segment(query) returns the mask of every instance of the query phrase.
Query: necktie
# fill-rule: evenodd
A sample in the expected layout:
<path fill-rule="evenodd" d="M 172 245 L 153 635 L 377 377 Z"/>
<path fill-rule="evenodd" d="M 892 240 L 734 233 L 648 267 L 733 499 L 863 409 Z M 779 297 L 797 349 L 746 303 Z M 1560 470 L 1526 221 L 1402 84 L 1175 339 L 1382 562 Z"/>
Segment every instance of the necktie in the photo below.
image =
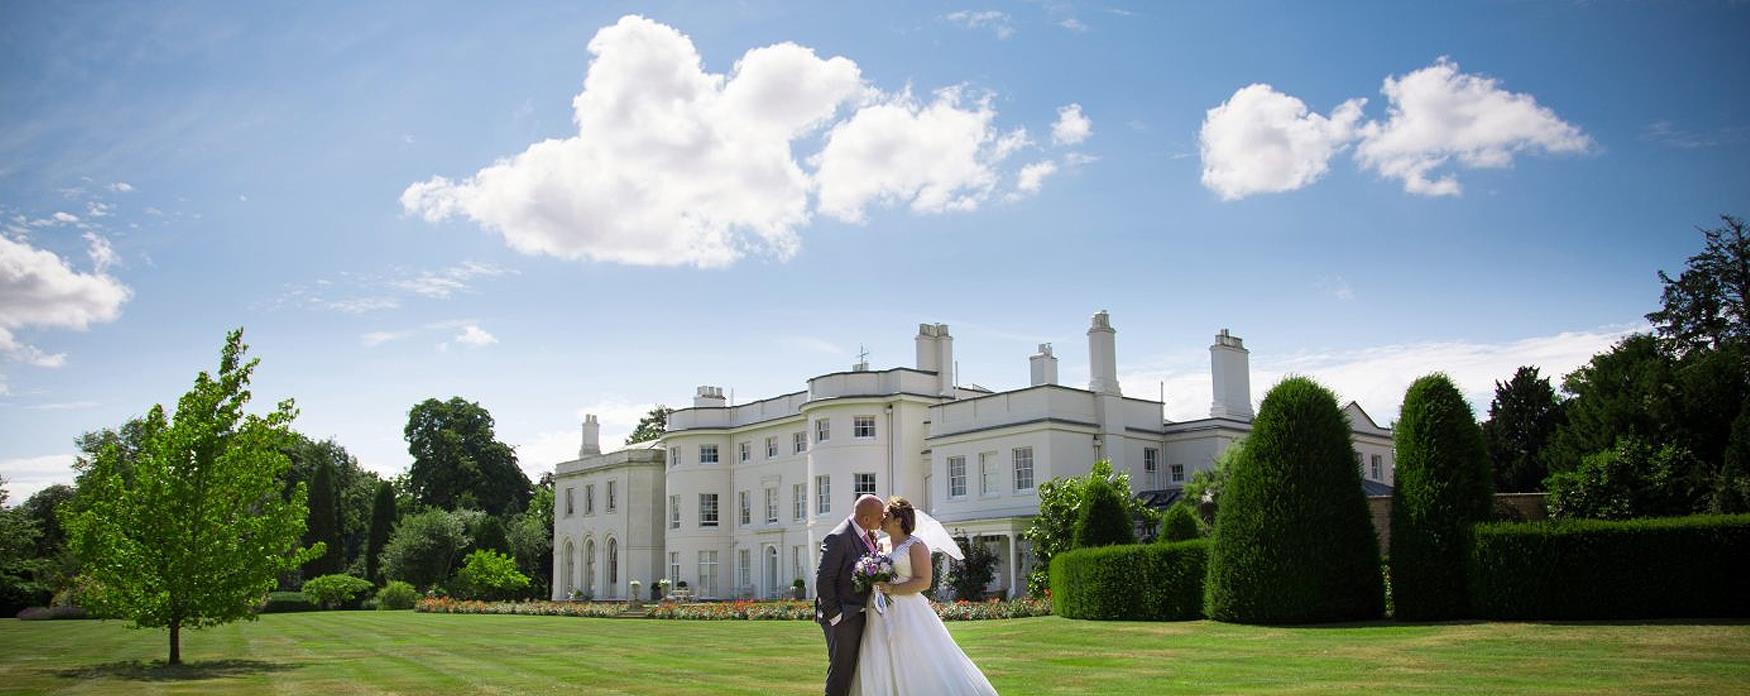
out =
<path fill-rule="evenodd" d="M 874 549 L 878 548 L 876 537 L 873 531 L 866 532 L 867 540 L 870 548 Z"/>

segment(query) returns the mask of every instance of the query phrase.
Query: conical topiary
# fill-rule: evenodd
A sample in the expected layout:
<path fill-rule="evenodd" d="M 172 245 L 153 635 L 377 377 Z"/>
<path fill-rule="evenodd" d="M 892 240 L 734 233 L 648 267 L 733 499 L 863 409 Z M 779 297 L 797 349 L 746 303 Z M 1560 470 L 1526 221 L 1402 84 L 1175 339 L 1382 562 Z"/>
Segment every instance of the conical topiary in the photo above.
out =
<path fill-rule="evenodd" d="M 1194 512 L 1186 501 L 1182 500 L 1168 507 L 1165 513 L 1160 541 L 1169 542 L 1183 541 L 1199 538 L 1200 534 L 1200 527 Z"/>
<path fill-rule="evenodd" d="M 1087 484 L 1073 531 L 1073 544 L 1075 548 L 1081 548 L 1136 543 L 1134 526 L 1121 493 L 1113 482 L 1096 477 Z"/>
<path fill-rule="evenodd" d="M 1244 451 L 1236 459 L 1219 507 L 1210 552 L 1205 612 L 1214 620 L 1247 623 L 1307 623 L 1374 619 L 1383 614 L 1383 586 L 1378 548 L 1350 438 L 1351 428 L 1331 392 L 1308 378 L 1283 379 L 1263 400 Z"/>
<path fill-rule="evenodd" d="M 1486 443 L 1469 405 L 1447 376 L 1435 374 L 1420 378 L 1408 388 L 1394 432 L 1396 458 L 1389 559 L 1395 617 L 1401 620 L 1440 620 L 1468 616 L 1466 569 L 1473 525 L 1489 518 L 1492 512 L 1492 474 Z"/>

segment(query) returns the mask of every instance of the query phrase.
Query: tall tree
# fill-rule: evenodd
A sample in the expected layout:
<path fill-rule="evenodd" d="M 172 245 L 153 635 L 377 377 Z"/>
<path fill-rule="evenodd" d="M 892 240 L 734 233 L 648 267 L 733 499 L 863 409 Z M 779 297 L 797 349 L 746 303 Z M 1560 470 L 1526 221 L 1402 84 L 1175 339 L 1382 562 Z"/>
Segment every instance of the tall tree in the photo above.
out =
<path fill-rule="evenodd" d="M 658 403 L 647 415 L 641 419 L 626 441 L 627 445 L 659 439 L 664 434 L 668 416 L 675 410 Z"/>
<path fill-rule="evenodd" d="M 378 485 L 372 507 L 368 537 L 365 553 L 365 578 L 374 583 L 381 583 L 383 579 L 381 573 L 381 555 L 388 541 L 397 517 L 396 510 L 396 499 L 391 483 L 382 480 Z"/>
<path fill-rule="evenodd" d="M 476 506 L 494 516 L 520 511 L 529 500 L 531 483 L 518 466 L 514 448 L 495 439 L 493 419 L 487 410 L 476 403 L 455 396 L 447 401 L 428 399 L 411 409 L 405 435 L 414 461 L 410 469 L 412 489 L 419 503 L 449 510 Z"/>
<path fill-rule="evenodd" d="M 306 494 L 300 487 L 289 502 L 280 496 L 280 479 L 290 462 L 283 453 L 296 412 L 289 399 L 264 416 L 245 414 L 251 377 L 259 359 L 246 361 L 241 329 L 228 333 L 216 376 L 201 371 L 192 389 L 180 398 L 172 419 L 159 404 L 141 420 L 140 447 L 130 463 L 117 443 L 106 444 L 92 460 L 80 464 L 80 505 L 63 520 L 88 580 L 83 600 L 101 614 L 129 619 L 136 626 L 169 629 L 169 664 L 181 663 L 180 631 L 254 618 L 253 605 L 276 584 L 277 576 L 320 554 L 323 549 L 298 547 L 305 526 Z"/>
<path fill-rule="evenodd" d="M 20 507 L 24 514 L 32 519 L 40 533 L 36 548 L 36 556 L 40 558 L 50 558 L 60 553 L 65 546 L 66 534 L 60 522 L 57 512 L 61 506 L 68 504 L 76 495 L 75 488 L 64 484 L 56 484 L 40 490 L 25 501 Z"/>
<path fill-rule="evenodd" d="M 44 588 L 35 580 L 43 565 L 36 554 L 39 531 L 34 520 L 22 509 L 4 507 L 8 497 L 5 478 L 0 477 L 0 610 L 8 617 L 28 606 L 41 603 Z"/>
<path fill-rule="evenodd" d="M 507 533 L 513 554 L 517 560 L 519 569 L 532 579 L 531 591 L 538 596 L 550 596 L 549 587 L 553 577 L 554 501 L 554 485 L 550 473 L 543 476 L 527 509 L 512 518 Z"/>
<path fill-rule="evenodd" d="M 1466 400 L 1447 376 L 1436 374 L 1417 379 L 1407 390 L 1393 434 L 1396 457 L 1396 474 L 1390 521 L 1390 572 L 1396 618 L 1400 620 L 1446 620 L 1469 615 L 1466 578 L 1472 526 L 1492 516 L 1491 471 L 1483 435 Z"/>
<path fill-rule="evenodd" d="M 1679 354 L 1693 350 L 1715 348 L 1750 337 L 1750 238 L 1743 219 L 1722 214 L 1722 227 L 1701 230 L 1705 239 L 1704 250 L 1688 259 L 1685 270 L 1674 279 L 1661 270 L 1658 274 L 1663 286 L 1661 309 L 1646 315 L 1660 337 Z"/>
<path fill-rule="evenodd" d="M 345 549 L 341 542 L 340 520 L 337 505 L 337 494 L 332 463 L 320 460 L 308 485 L 308 513 L 304 541 L 305 545 L 313 548 L 320 544 L 325 548 L 325 552 L 303 565 L 303 578 L 308 579 L 342 572 L 345 565 Z"/>
<path fill-rule="evenodd" d="M 1647 442 L 1663 443 L 1673 438 L 1673 427 L 1682 411 L 1681 395 L 1676 383 L 1676 362 L 1662 350 L 1656 337 L 1645 334 L 1634 334 L 1623 339 L 1610 350 L 1599 354 L 1564 378 L 1563 390 L 1572 396 L 1564 405 L 1564 421 L 1551 440 L 1547 462 L 1551 473 L 1574 470 L 1585 456 L 1613 448 L 1620 436 L 1631 436 Z"/>
<path fill-rule="evenodd" d="M 300 433 L 295 433 L 294 442 L 285 452 L 293 463 L 285 476 L 287 493 L 299 482 L 311 482 L 319 465 L 326 463 L 331 469 L 336 493 L 335 503 L 338 518 L 340 546 L 344 550 L 339 561 L 341 569 L 347 572 L 364 573 L 363 558 L 373 502 L 380 476 L 360 466 L 359 461 L 334 439 L 317 440 Z"/>
<path fill-rule="evenodd" d="M 1562 404 L 1548 378 L 1540 377 L 1538 367 L 1521 366 L 1509 381 L 1495 383 L 1495 395 L 1489 407 L 1489 419 L 1483 427 L 1496 490 L 1504 492 L 1539 492 L 1548 473 L 1546 448 L 1563 420 Z"/>

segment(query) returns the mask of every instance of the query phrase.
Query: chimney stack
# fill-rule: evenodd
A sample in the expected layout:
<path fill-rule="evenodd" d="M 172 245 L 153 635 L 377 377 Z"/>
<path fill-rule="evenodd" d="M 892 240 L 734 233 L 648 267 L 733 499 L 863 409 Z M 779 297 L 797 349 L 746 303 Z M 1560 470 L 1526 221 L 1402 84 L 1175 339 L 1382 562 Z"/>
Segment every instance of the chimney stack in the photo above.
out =
<path fill-rule="evenodd" d="M 581 426 L 582 437 L 579 452 L 579 458 L 587 456 L 596 455 L 601 453 L 599 442 L 599 424 L 596 416 L 592 414 L 586 414 Z"/>
<path fill-rule="evenodd" d="M 1108 312 L 1103 309 L 1092 317 L 1091 326 L 1087 333 L 1089 346 L 1090 374 L 1089 390 L 1100 394 L 1121 395 L 1121 390 L 1116 376 L 1115 355 L 1115 330 L 1111 327 Z"/>
<path fill-rule="evenodd" d="M 936 324 L 922 323 L 915 338 L 916 348 L 916 369 L 923 371 L 938 372 L 941 368 L 936 338 L 937 328 Z"/>
<path fill-rule="evenodd" d="M 713 386 L 698 386 L 694 400 L 694 408 L 726 407 L 726 400 L 722 388 Z"/>
<path fill-rule="evenodd" d="M 1038 386 L 1048 384 L 1058 384 L 1058 359 L 1053 355 L 1051 343 L 1041 343 L 1039 347 L 1039 352 L 1030 357 L 1031 386 Z"/>
<path fill-rule="evenodd" d="M 1215 343 L 1210 346 L 1212 369 L 1213 399 L 1210 413 L 1211 417 L 1251 420 L 1254 416 L 1250 401 L 1249 372 L 1249 351 L 1244 348 L 1242 339 L 1230 335 L 1229 330 L 1224 328 L 1215 336 Z"/>

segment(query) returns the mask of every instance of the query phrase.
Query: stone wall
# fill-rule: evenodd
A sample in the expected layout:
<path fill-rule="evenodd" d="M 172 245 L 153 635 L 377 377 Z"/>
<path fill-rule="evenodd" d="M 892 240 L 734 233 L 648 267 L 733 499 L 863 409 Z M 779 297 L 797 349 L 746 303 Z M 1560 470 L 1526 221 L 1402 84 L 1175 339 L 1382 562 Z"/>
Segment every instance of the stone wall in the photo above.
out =
<path fill-rule="evenodd" d="M 1496 493 L 1494 497 L 1495 519 L 1505 521 L 1530 521 L 1546 519 L 1548 515 L 1545 500 L 1547 493 Z M 1387 553 L 1390 547 L 1390 523 L 1392 503 L 1392 496 L 1369 496 L 1368 501 L 1371 518 L 1378 537 L 1382 554 Z"/>

